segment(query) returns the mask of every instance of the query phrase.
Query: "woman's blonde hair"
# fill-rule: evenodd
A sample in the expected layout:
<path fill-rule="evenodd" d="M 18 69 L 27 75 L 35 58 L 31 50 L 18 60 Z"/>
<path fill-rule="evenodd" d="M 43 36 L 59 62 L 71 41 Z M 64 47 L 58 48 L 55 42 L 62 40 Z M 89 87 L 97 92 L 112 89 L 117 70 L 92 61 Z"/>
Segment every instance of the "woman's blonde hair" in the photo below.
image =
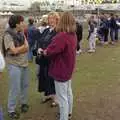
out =
<path fill-rule="evenodd" d="M 48 22 L 48 15 L 43 15 L 40 21 L 40 25 L 47 26 Z"/>
<path fill-rule="evenodd" d="M 61 17 L 57 26 L 56 31 L 58 32 L 62 32 L 75 33 L 76 31 L 76 22 L 74 17 L 71 12 L 64 12 Z"/>
<path fill-rule="evenodd" d="M 48 15 L 48 20 L 51 15 L 56 21 L 57 23 L 59 21 L 60 17 L 59 13 L 57 12 L 50 12 Z"/>

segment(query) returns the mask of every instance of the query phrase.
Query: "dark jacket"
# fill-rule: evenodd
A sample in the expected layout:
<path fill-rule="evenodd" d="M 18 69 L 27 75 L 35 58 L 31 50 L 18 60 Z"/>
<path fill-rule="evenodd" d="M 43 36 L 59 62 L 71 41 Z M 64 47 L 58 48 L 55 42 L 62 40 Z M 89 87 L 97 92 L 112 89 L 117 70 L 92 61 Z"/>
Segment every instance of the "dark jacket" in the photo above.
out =
<path fill-rule="evenodd" d="M 40 34 L 38 29 L 35 29 L 37 28 L 33 25 L 29 25 L 27 29 L 27 39 L 30 46 L 34 46 L 36 39 L 37 41 L 38 35 L 37 37 L 38 33 Z"/>
<path fill-rule="evenodd" d="M 40 37 L 37 42 L 36 48 L 35 52 L 36 51 L 34 54 L 35 56 L 36 54 L 37 58 L 36 56 L 36 63 L 40 65 L 41 64 L 49 64 L 49 58 L 43 56 L 39 56 L 39 55 L 37 56 L 37 50 L 38 50 L 38 48 L 46 49 L 51 42 L 52 42 L 52 38 L 56 35 L 56 32 L 54 30 L 50 31 L 50 28 L 47 28 L 47 30 L 46 28 Z"/>
<path fill-rule="evenodd" d="M 109 29 L 109 20 L 105 19 L 103 19 L 101 20 L 100 29 L 103 30 Z"/>
<path fill-rule="evenodd" d="M 56 35 L 56 32 L 54 30 L 50 31 L 50 28 L 46 28 L 48 29 L 45 29 L 41 36 L 38 40 L 38 48 L 42 48 L 43 49 L 47 48 L 50 43 L 52 42 L 52 38 Z"/>
<path fill-rule="evenodd" d="M 100 21 L 100 25 L 97 32 L 99 33 L 97 34 L 101 34 L 99 35 L 104 36 L 104 32 L 107 30 L 109 30 L 110 24 L 109 25 L 109 20 L 104 18 L 101 18 Z"/>
<path fill-rule="evenodd" d="M 36 64 L 40 65 L 38 75 L 39 83 L 38 81 L 39 90 L 38 88 L 39 92 L 44 92 L 45 94 L 45 96 L 51 95 L 55 94 L 55 89 L 54 80 L 51 76 L 50 77 L 48 73 L 51 62 L 51 58 L 49 57 L 37 55 L 36 60 Z M 43 49 L 47 48 L 50 43 L 52 42 L 53 38 L 56 34 L 56 32 L 54 30 L 50 31 L 49 27 L 47 30 L 46 28 L 39 38 L 37 42 L 37 51 L 39 47 L 40 48 L 44 48 Z"/>
<path fill-rule="evenodd" d="M 76 34 L 72 33 L 68 33 L 63 32 L 59 33 L 54 37 L 52 42 L 48 47 L 46 50 L 48 56 L 51 56 L 51 62 L 49 70 L 49 75 L 55 79 L 57 81 L 64 82 L 70 80 L 72 76 L 72 74 L 74 70 L 76 58 L 76 54 L 77 40 Z"/>
<path fill-rule="evenodd" d="M 110 28 L 111 29 L 116 29 L 116 21 L 114 17 L 111 17 L 110 22 L 109 20 Z"/>

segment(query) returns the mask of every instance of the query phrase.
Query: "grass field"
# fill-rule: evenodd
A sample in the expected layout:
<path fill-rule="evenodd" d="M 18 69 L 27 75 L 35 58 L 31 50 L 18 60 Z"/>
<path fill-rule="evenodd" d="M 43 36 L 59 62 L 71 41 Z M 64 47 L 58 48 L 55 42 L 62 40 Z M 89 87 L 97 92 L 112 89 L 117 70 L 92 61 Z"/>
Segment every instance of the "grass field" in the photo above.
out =
<path fill-rule="evenodd" d="M 72 86 L 73 86 L 74 99 L 73 118 L 72 120 L 119 120 L 120 118 L 120 43 L 116 44 L 118 45 L 113 46 L 109 45 L 110 46 L 104 46 L 102 47 L 98 46 L 97 49 L 96 53 L 92 54 L 84 53 L 79 56 L 77 56 L 77 59 L 76 70 L 73 77 L 73 82 Z M 57 112 L 57 108 L 51 108 L 49 103 L 47 104 L 41 104 L 40 101 L 40 95 L 37 91 L 37 82 L 35 74 L 36 69 L 34 64 L 30 64 L 30 73 L 31 77 L 30 78 L 29 99 L 30 111 L 26 114 L 21 114 L 21 116 L 20 120 L 55 120 L 55 113 Z M 7 116 L 7 107 L 8 85 L 8 76 L 6 72 L 5 71 L 3 78 L 3 80 L 0 80 L 0 103 L 2 104 L 5 118 L 5 120 L 9 120 Z M 85 43 L 82 48 L 86 48 L 87 46 Z"/>

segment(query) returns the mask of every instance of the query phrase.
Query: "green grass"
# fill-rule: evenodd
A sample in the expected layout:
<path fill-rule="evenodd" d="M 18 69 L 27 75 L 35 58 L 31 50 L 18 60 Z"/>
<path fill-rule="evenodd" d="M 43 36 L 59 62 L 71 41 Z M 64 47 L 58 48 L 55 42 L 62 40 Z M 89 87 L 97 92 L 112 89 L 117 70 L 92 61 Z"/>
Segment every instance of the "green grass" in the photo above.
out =
<path fill-rule="evenodd" d="M 116 46 L 112 46 L 98 47 L 96 53 L 92 54 L 90 54 L 86 53 L 86 52 L 79 56 L 77 56 L 77 59 L 76 70 L 73 77 L 73 86 L 74 100 L 73 119 L 71 120 L 119 120 L 120 116 L 120 44 L 119 42 Z M 20 120 L 55 120 L 55 114 L 57 110 L 56 108 L 50 108 L 50 104 L 40 104 L 40 95 L 37 91 L 37 82 L 35 73 L 36 69 L 35 70 L 35 65 L 32 64 L 28 67 L 30 67 L 30 79 L 29 98 L 30 110 L 26 115 L 22 114 Z M 4 74 L 3 80 L 0 80 L 0 104 L 1 102 L 3 107 L 5 118 L 5 120 L 9 120 L 7 116 L 7 107 L 8 85 L 8 76 L 6 72 Z M 87 46 L 86 42 L 84 42 L 83 48 L 86 48 Z"/>

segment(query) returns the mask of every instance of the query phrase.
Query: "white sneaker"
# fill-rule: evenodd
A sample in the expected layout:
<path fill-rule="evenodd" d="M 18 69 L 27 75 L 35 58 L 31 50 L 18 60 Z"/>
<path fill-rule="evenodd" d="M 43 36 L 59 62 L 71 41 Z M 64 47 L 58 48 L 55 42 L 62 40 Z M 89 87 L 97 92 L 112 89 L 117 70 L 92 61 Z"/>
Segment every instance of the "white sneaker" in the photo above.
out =
<path fill-rule="evenodd" d="M 82 52 L 81 48 L 79 51 L 76 51 L 77 56 L 78 55 L 82 53 Z"/>
<path fill-rule="evenodd" d="M 108 45 L 108 42 L 104 42 L 104 45 Z"/>
<path fill-rule="evenodd" d="M 82 53 L 82 50 L 80 48 L 79 52 Z"/>
<path fill-rule="evenodd" d="M 90 53 L 94 53 L 95 51 L 95 49 L 91 49 L 87 51 Z"/>

